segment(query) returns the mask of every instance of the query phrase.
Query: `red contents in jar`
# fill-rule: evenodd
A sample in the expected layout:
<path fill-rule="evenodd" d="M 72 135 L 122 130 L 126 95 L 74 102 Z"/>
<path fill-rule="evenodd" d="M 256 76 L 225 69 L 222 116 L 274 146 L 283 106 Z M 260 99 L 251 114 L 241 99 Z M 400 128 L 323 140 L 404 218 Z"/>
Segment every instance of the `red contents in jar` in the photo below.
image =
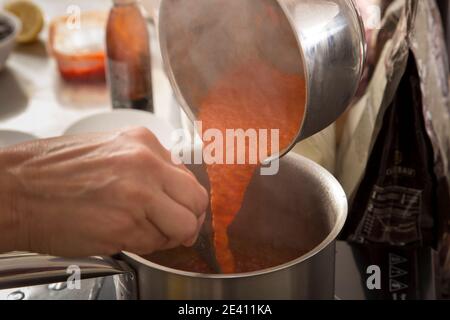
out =
<path fill-rule="evenodd" d="M 105 71 L 105 32 L 107 16 L 107 12 L 99 12 L 93 11 L 82 13 L 79 21 L 68 15 L 59 17 L 52 21 L 49 32 L 49 47 L 50 53 L 55 57 L 61 77 L 67 81 L 84 82 L 102 82 L 106 80 Z"/>
<path fill-rule="evenodd" d="M 82 82 L 89 81 L 105 81 L 105 52 L 97 52 L 99 53 L 94 53 L 83 55 L 64 57 L 59 57 L 58 61 L 58 65 L 60 73 L 63 78 L 68 81 L 78 81 Z"/>

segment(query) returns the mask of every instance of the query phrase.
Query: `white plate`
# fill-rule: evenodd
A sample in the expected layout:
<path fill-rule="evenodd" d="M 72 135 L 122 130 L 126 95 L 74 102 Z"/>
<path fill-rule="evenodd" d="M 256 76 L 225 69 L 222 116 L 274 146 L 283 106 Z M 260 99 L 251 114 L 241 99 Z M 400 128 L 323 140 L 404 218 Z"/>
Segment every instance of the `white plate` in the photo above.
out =
<path fill-rule="evenodd" d="M 98 132 L 104 132 L 118 130 L 130 127 L 134 127 L 138 126 L 145 127 L 154 133 L 164 147 L 169 149 L 173 146 L 172 137 L 174 129 L 170 124 L 150 113 L 138 110 L 126 109 L 121 110 L 115 110 L 108 112 L 92 115 L 82 119 L 72 125 L 65 131 L 65 135 Z"/>
<path fill-rule="evenodd" d="M 20 143 L 37 139 L 38 138 L 30 134 L 18 131 L 6 130 L 0 130 L 0 147 L 5 147 L 13 145 Z"/>

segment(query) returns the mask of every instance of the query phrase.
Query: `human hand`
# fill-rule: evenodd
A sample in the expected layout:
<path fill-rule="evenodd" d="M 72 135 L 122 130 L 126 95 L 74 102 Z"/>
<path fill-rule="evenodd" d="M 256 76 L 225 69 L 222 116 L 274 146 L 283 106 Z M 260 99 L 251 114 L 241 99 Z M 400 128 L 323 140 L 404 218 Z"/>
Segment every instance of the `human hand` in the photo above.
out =
<path fill-rule="evenodd" d="M 43 253 L 61 256 L 112 255 L 123 250 L 141 254 L 145 254 L 182 245 L 188 246 L 193 245 L 204 220 L 208 202 L 207 192 L 184 166 L 172 164 L 170 154 L 147 129 L 138 128 L 118 132 L 81 135 L 34 141 L 0 150 L 0 252 L 16 250 Z"/>

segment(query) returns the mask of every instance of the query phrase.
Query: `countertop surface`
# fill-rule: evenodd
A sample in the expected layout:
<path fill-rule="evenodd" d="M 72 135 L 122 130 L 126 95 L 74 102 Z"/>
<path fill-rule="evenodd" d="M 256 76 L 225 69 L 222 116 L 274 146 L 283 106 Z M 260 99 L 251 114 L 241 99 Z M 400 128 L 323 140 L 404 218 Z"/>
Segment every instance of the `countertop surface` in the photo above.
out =
<path fill-rule="evenodd" d="M 5 69 L 0 72 L 0 130 L 19 130 L 40 137 L 48 137 L 61 135 L 68 126 L 82 118 L 95 113 L 105 112 L 111 109 L 110 99 L 107 84 L 70 84 L 60 78 L 54 59 L 47 54 L 46 46 L 48 33 L 48 25 L 52 18 L 67 12 L 69 6 L 78 5 L 82 11 L 95 10 L 109 11 L 111 0 L 40 0 L 35 2 L 43 9 L 46 24 L 40 35 L 39 41 L 29 45 L 17 45 L 14 51 L 8 60 Z M 166 120 L 176 128 L 181 127 L 180 110 L 175 100 L 169 83 L 163 71 L 162 64 L 155 28 L 150 26 L 152 57 L 152 71 L 155 111 L 156 116 Z M 0 8 L 3 7 L 5 0 L 0 0 Z"/>

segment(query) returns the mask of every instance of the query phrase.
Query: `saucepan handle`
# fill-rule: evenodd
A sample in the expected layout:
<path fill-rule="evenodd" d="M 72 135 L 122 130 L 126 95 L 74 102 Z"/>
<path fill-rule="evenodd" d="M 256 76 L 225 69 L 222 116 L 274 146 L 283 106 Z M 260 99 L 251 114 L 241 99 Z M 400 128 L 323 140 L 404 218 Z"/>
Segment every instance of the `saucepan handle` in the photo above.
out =
<path fill-rule="evenodd" d="M 71 259 L 28 253 L 14 252 L 0 255 L 0 289 L 7 289 L 66 282 L 76 273 L 80 280 L 105 277 L 133 272 L 124 263 L 109 257 L 95 257 Z"/>

